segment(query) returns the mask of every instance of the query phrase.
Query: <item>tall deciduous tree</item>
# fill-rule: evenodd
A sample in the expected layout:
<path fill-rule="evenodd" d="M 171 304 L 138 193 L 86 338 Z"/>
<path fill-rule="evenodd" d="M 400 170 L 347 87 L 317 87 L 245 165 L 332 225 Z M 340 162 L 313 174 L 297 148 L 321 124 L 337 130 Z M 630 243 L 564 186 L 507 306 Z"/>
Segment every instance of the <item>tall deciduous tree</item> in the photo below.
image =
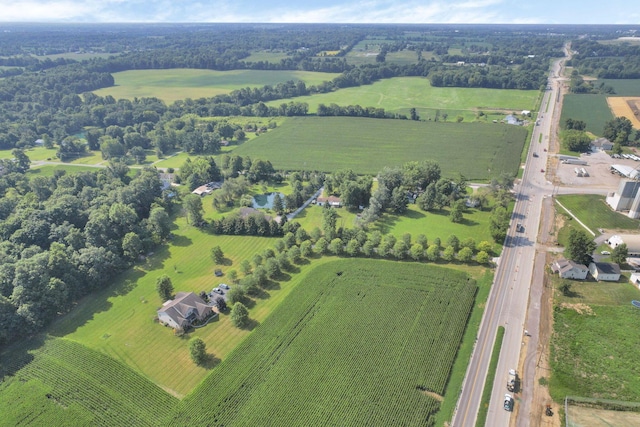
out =
<path fill-rule="evenodd" d="M 617 246 L 612 250 L 611 254 L 611 258 L 613 262 L 621 264 L 625 262 L 626 262 L 626 258 L 628 257 L 628 248 L 626 244 L 622 243 Z"/>
<path fill-rule="evenodd" d="M 232 324 L 238 328 L 242 328 L 247 326 L 249 321 L 248 311 L 245 305 L 241 302 L 236 302 L 233 306 L 231 310 L 231 316 L 230 314 Z"/>
<path fill-rule="evenodd" d="M 203 221 L 203 209 L 201 197 L 194 194 L 188 194 L 184 199 L 184 208 L 187 215 L 188 222 L 192 225 L 200 225 Z"/>
<path fill-rule="evenodd" d="M 572 229 L 569 235 L 567 245 L 565 249 L 565 255 L 569 258 L 581 264 L 588 265 L 593 261 L 592 254 L 597 245 L 585 232 L 574 229 Z"/>
<path fill-rule="evenodd" d="M 158 278 L 156 282 L 156 289 L 162 301 L 166 301 L 172 298 L 172 296 L 174 289 L 171 279 L 167 275 L 163 275 Z"/>
<path fill-rule="evenodd" d="M 191 359 L 198 365 L 202 364 L 206 359 L 206 345 L 202 339 L 198 337 L 195 337 L 189 340 L 189 350 Z"/>

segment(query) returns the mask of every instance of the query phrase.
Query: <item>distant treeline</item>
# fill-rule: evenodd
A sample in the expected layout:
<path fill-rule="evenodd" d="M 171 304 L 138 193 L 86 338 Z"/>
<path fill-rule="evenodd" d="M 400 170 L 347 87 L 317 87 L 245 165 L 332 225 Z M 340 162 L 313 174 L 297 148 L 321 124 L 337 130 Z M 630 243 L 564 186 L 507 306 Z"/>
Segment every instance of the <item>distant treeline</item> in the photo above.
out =
<path fill-rule="evenodd" d="M 576 41 L 572 43 L 572 49 L 577 52 L 572 59 L 567 65 L 575 67 L 580 74 L 597 77 L 603 79 L 640 79 L 640 46 L 621 43 L 619 44 L 603 44 L 593 40 L 585 40 Z"/>

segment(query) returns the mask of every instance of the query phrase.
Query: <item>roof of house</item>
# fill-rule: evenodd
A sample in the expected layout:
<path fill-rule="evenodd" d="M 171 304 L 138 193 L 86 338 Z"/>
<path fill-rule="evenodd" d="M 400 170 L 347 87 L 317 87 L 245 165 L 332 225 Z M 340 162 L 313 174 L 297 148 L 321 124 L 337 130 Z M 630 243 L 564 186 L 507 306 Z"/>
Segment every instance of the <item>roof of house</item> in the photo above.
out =
<path fill-rule="evenodd" d="M 584 271 L 589 269 L 585 265 L 577 263 L 571 260 L 563 259 L 558 259 L 552 267 L 552 270 L 557 273 L 563 273 L 571 270 L 575 268 Z"/>
<path fill-rule="evenodd" d="M 203 312 L 212 309 L 199 296 L 192 292 L 179 292 L 174 299 L 168 301 L 163 304 L 162 308 L 158 310 L 158 314 L 164 313 L 167 315 L 179 325 L 184 325 L 189 315 L 189 310 L 195 308 L 199 316 Z"/>
<path fill-rule="evenodd" d="M 603 137 L 595 139 L 591 143 L 591 145 L 599 147 L 602 147 L 603 145 L 604 144 L 609 145 L 613 145 L 612 142 L 607 139 Z"/>
<path fill-rule="evenodd" d="M 340 203 L 341 203 L 341 199 L 338 197 L 334 196 L 330 196 L 328 197 L 319 197 L 317 198 L 317 202 Z"/>
<path fill-rule="evenodd" d="M 596 262 L 592 264 L 594 264 L 598 274 L 620 274 L 620 269 L 619 265 L 615 263 Z"/>

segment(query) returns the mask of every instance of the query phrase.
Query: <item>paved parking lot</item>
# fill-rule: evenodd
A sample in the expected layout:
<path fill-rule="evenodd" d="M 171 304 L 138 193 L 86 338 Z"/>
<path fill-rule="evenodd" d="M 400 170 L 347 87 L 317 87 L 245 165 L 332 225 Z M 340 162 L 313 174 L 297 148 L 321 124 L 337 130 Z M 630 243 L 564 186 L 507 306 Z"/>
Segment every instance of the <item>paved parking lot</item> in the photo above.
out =
<path fill-rule="evenodd" d="M 582 155 L 580 158 L 587 161 L 587 165 L 562 164 L 558 158 L 551 158 L 549 167 L 556 167 L 556 185 L 574 187 L 582 187 L 587 186 L 595 190 L 599 190 L 615 191 L 619 184 L 621 177 L 610 172 L 610 166 L 613 164 L 619 164 L 628 166 L 634 168 L 640 168 L 640 163 L 633 160 L 611 158 L 606 152 L 597 152 L 590 155 Z M 588 173 L 589 177 L 579 177 L 575 172 L 575 168 L 584 168 Z"/>

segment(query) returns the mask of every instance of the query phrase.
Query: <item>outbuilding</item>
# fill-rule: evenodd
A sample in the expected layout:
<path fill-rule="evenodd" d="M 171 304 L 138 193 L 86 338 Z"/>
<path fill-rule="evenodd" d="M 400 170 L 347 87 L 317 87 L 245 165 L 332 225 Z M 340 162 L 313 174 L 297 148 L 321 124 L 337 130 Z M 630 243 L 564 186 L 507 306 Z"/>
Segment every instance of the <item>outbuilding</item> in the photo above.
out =
<path fill-rule="evenodd" d="M 608 238 L 605 242 L 613 249 L 614 249 L 621 244 L 627 244 L 628 257 L 640 257 L 640 235 L 634 234 L 621 234 L 617 235 L 614 235 Z"/>
<path fill-rule="evenodd" d="M 589 266 L 589 270 L 592 276 L 598 281 L 618 281 L 620 278 L 620 268 L 618 264 L 614 263 L 592 262 Z"/>

